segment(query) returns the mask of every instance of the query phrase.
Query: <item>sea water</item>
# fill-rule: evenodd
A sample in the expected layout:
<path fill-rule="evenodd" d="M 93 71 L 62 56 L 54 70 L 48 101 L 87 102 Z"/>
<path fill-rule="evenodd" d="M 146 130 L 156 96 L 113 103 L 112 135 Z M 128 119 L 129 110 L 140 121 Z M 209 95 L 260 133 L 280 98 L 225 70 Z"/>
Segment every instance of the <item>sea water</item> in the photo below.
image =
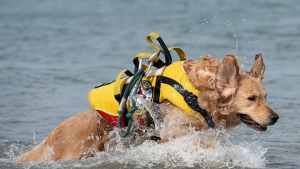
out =
<path fill-rule="evenodd" d="M 300 34 L 299 1 L 274 1 L 268 0 L 240 1 L 236 0 L 222 1 L 213 0 L 209 1 L 190 0 L 186 1 L 158 1 L 134 0 L 124 1 L 70 0 L 60 1 L 17 0 L 13 1 L 0 1 L 0 168 L 150 168 L 267 168 L 300 168 L 299 108 L 300 104 L 299 89 L 300 77 L 299 58 Z M 134 147 L 117 149 L 109 152 L 99 152 L 95 157 L 79 161 L 18 164 L 19 155 L 30 150 L 41 142 L 60 122 L 90 108 L 86 94 L 95 86 L 114 80 L 120 71 L 124 69 L 133 70 L 132 58 L 139 52 L 156 52 L 144 39 L 151 32 L 159 33 L 168 47 L 174 46 L 181 47 L 185 52 L 188 59 L 199 59 L 199 55 L 210 54 L 220 60 L 228 53 L 235 54 L 239 59 L 242 70 L 250 70 L 256 53 L 262 53 L 266 67 L 265 75 L 262 82 L 268 93 L 267 103 L 280 115 L 279 121 L 265 132 L 258 132 L 242 125 L 228 133 L 223 131 L 203 133 L 191 129 L 187 135 L 164 144 L 148 141 Z M 203 149 L 192 142 L 208 135 L 216 136 L 217 146 L 210 149 Z M 178 60 L 176 53 L 172 53 L 174 61 Z"/>

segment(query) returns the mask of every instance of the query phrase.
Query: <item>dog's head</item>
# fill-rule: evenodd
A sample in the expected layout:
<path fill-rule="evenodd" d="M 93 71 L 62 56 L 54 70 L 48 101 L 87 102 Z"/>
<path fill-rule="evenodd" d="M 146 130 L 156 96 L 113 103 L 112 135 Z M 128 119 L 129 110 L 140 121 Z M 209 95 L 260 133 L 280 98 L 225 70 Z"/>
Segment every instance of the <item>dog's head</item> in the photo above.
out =
<path fill-rule="evenodd" d="M 227 113 L 232 115 L 234 115 L 230 117 L 238 118 L 242 122 L 248 126 L 256 130 L 261 131 L 265 131 L 268 125 L 274 125 L 279 118 L 278 114 L 268 106 L 266 99 L 267 97 L 267 93 L 261 83 L 265 71 L 265 67 L 262 56 L 261 54 L 257 54 L 255 58 L 254 65 L 250 71 L 239 72 L 239 66 L 238 62 L 235 57 L 231 55 L 227 55 L 224 59 L 220 64 L 218 68 L 216 80 L 216 88 L 220 96 L 218 101 L 228 103 Z"/>

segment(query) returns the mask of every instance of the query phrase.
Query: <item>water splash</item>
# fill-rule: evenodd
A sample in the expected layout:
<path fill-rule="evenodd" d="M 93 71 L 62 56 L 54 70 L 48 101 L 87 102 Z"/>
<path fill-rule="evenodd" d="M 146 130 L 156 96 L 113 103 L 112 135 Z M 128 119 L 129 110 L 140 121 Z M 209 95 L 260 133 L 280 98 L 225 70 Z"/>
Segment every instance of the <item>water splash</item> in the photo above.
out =
<path fill-rule="evenodd" d="M 196 131 L 192 128 L 190 128 L 186 136 L 185 136 L 171 140 L 169 142 L 160 144 L 156 142 L 149 140 L 144 141 L 141 145 L 137 146 L 124 147 L 124 140 L 117 138 L 113 141 L 120 140 L 115 146 L 114 151 L 99 152 L 93 161 L 97 158 L 102 163 L 106 163 L 122 165 L 132 165 L 136 167 L 168 168 L 187 167 L 214 168 L 214 167 L 221 168 L 247 167 L 252 168 L 260 168 L 265 166 L 266 160 L 264 156 L 266 152 L 266 149 L 264 149 L 256 142 L 249 143 L 245 142 L 234 145 L 230 140 L 230 136 L 223 130 L 210 130 L 206 132 L 202 132 Z M 198 144 L 201 139 L 214 138 L 214 148 L 203 148 Z"/>
<path fill-rule="evenodd" d="M 187 167 L 208 168 L 264 168 L 266 163 L 266 159 L 265 155 L 268 149 L 262 147 L 258 142 L 243 142 L 236 144 L 232 143 L 230 135 L 223 130 L 210 130 L 206 132 L 200 132 L 190 128 L 186 136 L 185 136 L 171 140 L 169 142 L 160 144 L 154 141 L 147 140 L 137 146 L 138 145 L 129 145 L 129 142 L 132 141 L 132 135 L 125 139 L 121 139 L 118 135 L 118 130 L 116 129 L 110 134 L 111 140 L 106 145 L 106 151 L 98 152 L 95 157 L 81 160 L 82 161 L 55 162 L 53 161 L 41 163 L 32 162 L 25 164 L 18 163 L 19 158 L 14 155 L 20 153 L 18 152 L 12 153 L 9 149 L 11 158 L 1 158 L 0 161 L 2 165 L 13 166 L 16 168 L 28 168 L 32 169 L 37 168 L 109 168 L 177 168 Z M 201 139 L 214 138 L 214 148 L 202 148 L 198 143 Z M 17 145 L 13 143 L 12 146 L 15 151 L 22 149 L 23 145 Z"/>

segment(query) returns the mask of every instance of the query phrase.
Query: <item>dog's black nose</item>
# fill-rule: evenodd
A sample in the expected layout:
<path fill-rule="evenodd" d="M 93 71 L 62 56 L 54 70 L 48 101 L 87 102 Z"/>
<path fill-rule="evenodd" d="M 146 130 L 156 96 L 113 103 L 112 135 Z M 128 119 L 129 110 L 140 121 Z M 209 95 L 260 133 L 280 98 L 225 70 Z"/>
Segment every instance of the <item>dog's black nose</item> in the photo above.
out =
<path fill-rule="evenodd" d="M 270 117 L 272 120 L 273 124 L 276 123 L 279 118 L 278 114 L 272 113 L 270 116 Z"/>

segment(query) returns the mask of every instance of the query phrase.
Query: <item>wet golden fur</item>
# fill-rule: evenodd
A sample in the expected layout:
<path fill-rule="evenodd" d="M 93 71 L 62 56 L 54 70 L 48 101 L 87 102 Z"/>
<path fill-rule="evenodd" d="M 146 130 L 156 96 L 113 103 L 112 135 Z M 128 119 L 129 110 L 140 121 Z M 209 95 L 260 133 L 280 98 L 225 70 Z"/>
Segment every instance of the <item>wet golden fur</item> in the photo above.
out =
<path fill-rule="evenodd" d="M 198 101 L 201 108 L 207 110 L 212 116 L 215 124 L 223 126 L 227 131 L 243 123 L 238 116 L 238 114 L 246 115 L 260 126 L 266 129 L 266 126 L 274 124 L 279 117 L 268 105 L 266 101 L 267 94 L 261 82 L 265 69 L 262 57 L 259 53 L 255 59 L 254 64 L 251 70 L 242 72 L 239 71 L 240 67 L 237 60 L 233 55 L 226 55 L 222 62 L 218 62 L 215 58 L 207 56 L 202 57 L 202 61 L 192 61 L 187 63 L 184 67 L 188 70 L 187 74 L 192 83 L 199 92 Z M 96 115 L 93 109 L 89 109 L 84 113 L 75 116 L 64 121 L 50 133 L 48 137 L 32 150 L 22 155 L 20 162 L 59 160 L 76 160 L 93 156 L 95 152 L 104 150 L 104 145 L 108 140 L 108 133 L 113 130 L 113 126 Z M 187 129 L 190 125 L 199 130 L 208 129 L 208 126 L 204 120 L 196 119 L 193 115 L 184 112 L 168 101 L 166 100 L 161 103 L 162 107 L 168 108 L 170 113 L 162 113 L 166 129 L 166 133 L 161 142 L 166 142 L 170 137 L 174 138 L 184 135 Z M 246 124 L 250 127 L 258 129 L 256 125 Z"/>

